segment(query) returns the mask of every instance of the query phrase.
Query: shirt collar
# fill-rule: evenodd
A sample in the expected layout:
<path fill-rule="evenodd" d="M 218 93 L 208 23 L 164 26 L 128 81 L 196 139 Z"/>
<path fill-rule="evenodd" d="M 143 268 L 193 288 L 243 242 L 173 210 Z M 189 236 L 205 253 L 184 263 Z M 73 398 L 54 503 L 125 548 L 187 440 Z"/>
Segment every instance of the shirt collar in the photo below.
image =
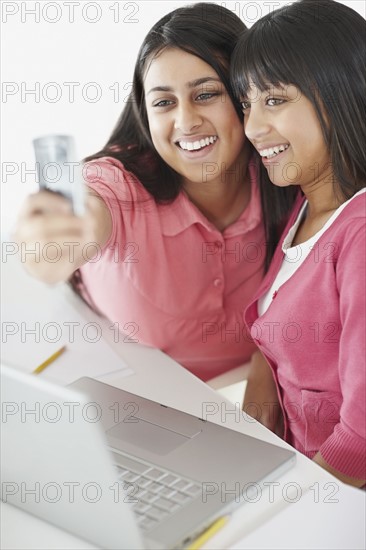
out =
<path fill-rule="evenodd" d="M 195 224 L 200 224 L 205 227 L 208 231 L 215 232 L 220 232 L 202 213 L 189 199 L 185 193 L 181 192 L 173 203 L 160 205 L 159 208 L 162 232 L 166 236 L 174 236 L 182 232 Z M 238 219 L 224 230 L 223 235 L 226 237 L 232 237 L 236 235 L 245 233 L 252 230 L 260 223 L 262 218 L 260 196 L 259 189 L 257 184 L 258 172 L 254 162 L 249 161 L 249 171 L 251 186 L 251 198 L 249 203 Z"/>

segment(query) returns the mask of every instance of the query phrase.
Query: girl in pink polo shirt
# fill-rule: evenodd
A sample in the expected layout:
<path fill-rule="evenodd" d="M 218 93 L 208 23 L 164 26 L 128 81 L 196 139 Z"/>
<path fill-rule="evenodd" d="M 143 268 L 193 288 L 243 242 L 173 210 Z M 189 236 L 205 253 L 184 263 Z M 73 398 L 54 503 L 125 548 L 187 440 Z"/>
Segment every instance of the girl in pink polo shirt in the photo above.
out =
<path fill-rule="evenodd" d="M 302 190 L 265 278 L 244 316 L 252 336 L 267 359 L 269 365 L 252 371 L 244 403 L 257 404 L 257 417 L 310 458 L 342 480 L 356 486 L 364 486 L 366 459 L 366 319 L 365 289 L 366 281 L 366 196 L 365 129 L 366 95 L 365 77 L 366 41 L 366 21 L 353 10 L 332 0 L 302 1 L 278 10 L 260 20 L 239 41 L 233 57 L 233 77 L 243 108 L 245 133 L 257 151 L 275 187 L 293 186 Z"/>
<path fill-rule="evenodd" d="M 121 332 L 121 340 L 146 344 L 160 348 L 205 381 L 249 360 L 256 348 L 244 325 L 241 313 L 258 287 L 277 238 L 278 226 L 285 218 L 294 195 L 292 190 L 261 194 L 258 183 L 259 163 L 252 158 L 253 148 L 244 136 L 240 106 L 235 99 L 229 82 L 229 62 L 235 43 L 246 27 L 231 11 L 215 4 L 201 3 L 178 9 L 163 17 L 150 31 L 142 44 L 136 64 L 131 95 L 109 140 L 100 152 L 89 157 L 84 172 L 89 190 L 87 214 L 83 220 L 73 216 L 66 201 L 48 193 L 39 193 L 29 199 L 18 224 L 17 237 L 19 242 L 56 242 L 63 250 L 63 257 L 57 263 L 48 263 L 42 255 L 34 261 L 30 258 L 27 267 L 30 272 L 48 282 L 71 279 L 74 286 L 93 308 L 109 319 Z M 70 242 L 77 243 L 70 258 Z M 116 61 L 127 52 L 116 52 Z"/>

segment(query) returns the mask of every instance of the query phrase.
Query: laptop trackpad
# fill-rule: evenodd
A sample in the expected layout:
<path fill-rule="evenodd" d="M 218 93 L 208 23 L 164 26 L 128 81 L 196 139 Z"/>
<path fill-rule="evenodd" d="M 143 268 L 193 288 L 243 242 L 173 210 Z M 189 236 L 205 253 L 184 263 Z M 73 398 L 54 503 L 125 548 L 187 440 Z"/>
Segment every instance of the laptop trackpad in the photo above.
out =
<path fill-rule="evenodd" d="M 174 450 L 191 439 L 191 438 L 140 419 L 135 422 L 121 422 L 110 429 L 106 431 L 108 443 L 113 448 L 123 451 L 129 451 L 126 444 L 131 444 L 138 447 L 159 455 L 164 455 Z"/>

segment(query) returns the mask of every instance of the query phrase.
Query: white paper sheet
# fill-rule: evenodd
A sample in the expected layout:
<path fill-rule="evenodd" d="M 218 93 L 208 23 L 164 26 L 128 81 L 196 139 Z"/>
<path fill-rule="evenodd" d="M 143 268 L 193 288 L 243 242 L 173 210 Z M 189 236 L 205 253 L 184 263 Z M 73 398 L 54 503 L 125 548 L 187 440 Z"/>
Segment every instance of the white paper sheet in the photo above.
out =
<path fill-rule="evenodd" d="M 1 320 L 2 332 L 1 361 L 6 364 L 30 372 L 64 345 L 66 346 L 66 351 L 42 372 L 42 376 L 66 383 L 70 382 L 82 376 L 89 376 L 107 381 L 109 375 L 113 378 L 131 375 L 133 371 L 108 343 L 108 337 L 116 340 L 116 334 L 108 327 L 112 324 L 90 312 L 90 316 L 83 316 L 67 299 L 67 291 L 62 285 L 48 286 L 36 280 L 28 275 L 21 264 L 13 258 L 7 258 L 8 263 L 2 265 L 2 281 Z"/>

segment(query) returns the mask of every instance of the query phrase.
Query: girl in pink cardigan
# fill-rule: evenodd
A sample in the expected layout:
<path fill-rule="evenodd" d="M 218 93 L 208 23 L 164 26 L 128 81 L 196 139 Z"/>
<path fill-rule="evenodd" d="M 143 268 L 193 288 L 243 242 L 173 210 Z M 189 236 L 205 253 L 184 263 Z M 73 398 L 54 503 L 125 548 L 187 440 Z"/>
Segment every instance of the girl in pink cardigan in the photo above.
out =
<path fill-rule="evenodd" d="M 332 0 L 302 1 L 275 11 L 257 22 L 241 39 L 236 48 L 232 65 L 233 79 L 243 108 L 245 132 L 259 154 L 273 184 L 279 187 L 298 186 L 299 197 L 263 283 L 245 313 L 245 321 L 269 365 L 254 369 L 249 380 L 244 406 L 250 412 L 255 411 L 258 419 L 281 435 L 293 446 L 343 481 L 359 487 L 365 484 L 366 414 L 365 408 L 366 384 L 366 324 L 365 320 L 366 254 L 366 173 L 365 150 L 366 136 L 364 119 L 366 110 L 365 64 L 366 54 L 366 21 L 353 10 Z"/>

